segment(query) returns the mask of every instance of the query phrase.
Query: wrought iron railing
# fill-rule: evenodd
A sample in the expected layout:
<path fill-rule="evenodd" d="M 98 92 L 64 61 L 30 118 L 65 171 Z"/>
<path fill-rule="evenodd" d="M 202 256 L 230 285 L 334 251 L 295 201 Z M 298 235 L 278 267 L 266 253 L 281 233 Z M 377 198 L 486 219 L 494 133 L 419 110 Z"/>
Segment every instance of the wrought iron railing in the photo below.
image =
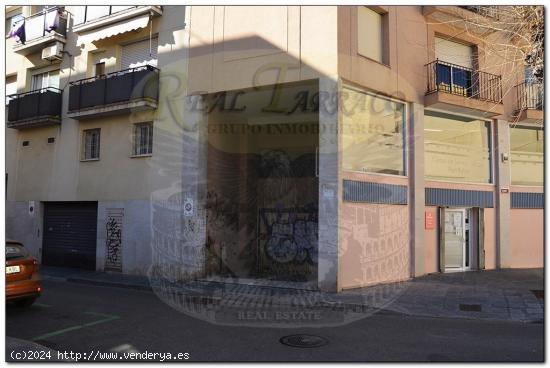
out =
<path fill-rule="evenodd" d="M 145 99 L 158 100 L 159 69 L 150 65 L 144 65 L 137 67 L 123 70 L 111 73 L 83 79 L 75 81 L 69 83 L 69 111 L 76 111 L 87 108 L 107 105 L 115 103 L 131 101 L 137 99 Z"/>
<path fill-rule="evenodd" d="M 500 7 L 498 6 L 480 5 L 477 5 L 473 6 L 459 6 L 463 8 L 484 16 L 487 17 L 497 20 L 500 18 Z"/>
<path fill-rule="evenodd" d="M 20 22 L 24 22 L 25 32 L 25 43 L 49 35 L 53 32 L 61 35 L 66 36 L 67 22 L 67 12 L 65 11 L 64 6 L 56 6 L 52 7 L 49 7 L 39 12 L 24 18 L 14 24 L 18 24 Z M 49 16 L 54 12 L 60 14 L 55 28 L 50 31 L 47 30 L 48 26 Z M 21 39 L 18 43 L 21 43 Z"/>
<path fill-rule="evenodd" d="M 540 83 L 536 83 L 525 81 L 515 86 L 516 88 L 517 104 L 516 109 L 519 111 L 527 109 L 539 110 L 543 110 L 544 98 L 544 86 Z"/>
<path fill-rule="evenodd" d="M 501 76 L 476 70 L 458 65 L 438 60 L 436 60 L 426 65 L 427 71 L 427 90 L 426 94 L 437 92 L 444 92 L 456 95 L 497 103 L 501 103 L 502 97 L 502 89 Z"/>

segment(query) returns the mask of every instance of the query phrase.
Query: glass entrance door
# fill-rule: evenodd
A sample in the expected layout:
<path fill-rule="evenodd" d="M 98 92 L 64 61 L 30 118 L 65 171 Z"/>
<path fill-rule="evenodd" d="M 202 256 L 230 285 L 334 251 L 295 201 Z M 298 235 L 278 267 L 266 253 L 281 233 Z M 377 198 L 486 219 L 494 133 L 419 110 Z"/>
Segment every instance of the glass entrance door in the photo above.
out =
<path fill-rule="evenodd" d="M 444 226 L 445 238 L 445 269 L 450 271 L 455 270 L 463 270 L 468 268 L 469 258 L 467 252 L 466 219 L 466 209 L 447 209 L 445 212 L 445 221 Z"/>

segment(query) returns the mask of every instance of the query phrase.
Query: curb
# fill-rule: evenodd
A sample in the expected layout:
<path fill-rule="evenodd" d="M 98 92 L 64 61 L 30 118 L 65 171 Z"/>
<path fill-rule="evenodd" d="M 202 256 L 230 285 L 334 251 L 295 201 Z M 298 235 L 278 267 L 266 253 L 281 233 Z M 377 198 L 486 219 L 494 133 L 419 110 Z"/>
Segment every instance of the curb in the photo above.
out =
<path fill-rule="evenodd" d="M 101 286 L 114 287 L 132 289 L 137 290 L 152 291 L 151 285 L 145 285 L 125 283 L 109 281 L 88 279 L 84 278 L 72 277 L 63 277 L 46 275 L 42 275 L 42 279 L 44 280 L 60 282 L 69 282 L 74 283 Z"/>

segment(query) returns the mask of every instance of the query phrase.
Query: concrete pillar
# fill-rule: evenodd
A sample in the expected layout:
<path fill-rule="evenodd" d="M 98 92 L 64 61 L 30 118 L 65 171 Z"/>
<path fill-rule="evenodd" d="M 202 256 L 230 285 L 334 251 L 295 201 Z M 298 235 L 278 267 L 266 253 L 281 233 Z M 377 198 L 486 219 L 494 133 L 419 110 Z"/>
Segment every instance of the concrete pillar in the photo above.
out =
<path fill-rule="evenodd" d="M 424 105 L 412 102 L 409 106 L 409 114 L 407 135 L 408 147 L 408 169 L 409 187 L 408 196 L 409 218 L 410 220 L 409 227 L 411 250 L 411 276 L 415 277 L 425 274 L 425 241 L 424 237 L 425 191 L 424 168 Z"/>
<path fill-rule="evenodd" d="M 338 103 L 337 97 L 340 87 L 336 79 L 324 77 L 319 80 L 320 105 L 319 110 L 319 164 L 318 168 L 319 180 L 319 220 L 318 240 L 319 244 L 318 255 L 318 286 L 321 290 L 333 292 L 338 291 L 338 260 L 339 256 L 338 247 L 338 229 L 339 213 L 338 209 L 341 189 L 339 178 L 339 168 Z"/>
<path fill-rule="evenodd" d="M 510 195 L 511 174 L 510 151 L 510 137 L 509 122 L 505 120 L 495 120 L 494 125 L 493 143 L 494 160 L 495 197 L 496 227 L 497 257 L 497 268 L 506 268 L 510 267 L 511 261 L 511 253 L 509 237 L 510 219 Z"/>

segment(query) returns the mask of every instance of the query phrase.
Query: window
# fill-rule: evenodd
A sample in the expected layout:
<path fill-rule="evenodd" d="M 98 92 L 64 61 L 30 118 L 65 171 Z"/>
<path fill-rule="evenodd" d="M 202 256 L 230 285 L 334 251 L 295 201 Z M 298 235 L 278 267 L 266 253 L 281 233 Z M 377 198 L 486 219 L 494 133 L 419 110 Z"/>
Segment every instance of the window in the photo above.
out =
<path fill-rule="evenodd" d="M 105 73 L 105 62 L 100 62 L 95 64 L 95 70 L 94 72 L 96 77 L 99 76 L 104 75 Z"/>
<path fill-rule="evenodd" d="M 100 129 L 92 129 L 88 130 L 83 130 L 83 145 L 82 160 L 98 160 L 100 153 Z"/>
<path fill-rule="evenodd" d="M 358 53 L 381 63 L 388 63 L 388 59 L 385 55 L 384 38 L 385 34 L 386 22 L 385 15 L 379 13 L 365 6 L 358 7 L 358 38 Z"/>
<path fill-rule="evenodd" d="M 14 75 L 6 77 L 6 105 L 10 104 L 9 103 L 10 98 L 7 96 L 18 93 L 17 92 L 17 75 Z"/>
<path fill-rule="evenodd" d="M 490 123 L 482 120 L 477 120 L 426 110 L 424 119 L 425 173 L 426 178 L 431 179 L 461 182 L 491 183 L 491 159 L 490 148 L 491 142 Z"/>
<path fill-rule="evenodd" d="M 54 70 L 46 72 L 40 73 L 32 75 L 31 84 L 31 90 L 35 90 L 44 88 L 51 87 L 59 88 L 59 70 Z"/>
<path fill-rule="evenodd" d="M 121 63 L 121 68 L 122 70 L 139 67 L 139 66 L 148 65 L 157 66 L 158 37 L 153 37 L 151 40 L 147 39 L 122 46 Z"/>
<path fill-rule="evenodd" d="M 133 156 L 152 155 L 153 141 L 153 124 L 150 122 L 146 123 L 140 123 L 134 125 L 134 143 Z"/>
<path fill-rule="evenodd" d="M 511 164 L 511 176 L 512 184 L 521 185 L 543 185 L 544 179 L 544 131 L 540 128 L 518 126 L 510 127 L 510 142 Z"/>
<path fill-rule="evenodd" d="M 405 156 L 404 134 L 405 126 L 405 105 L 388 99 L 346 88 L 344 92 L 343 115 L 343 170 L 400 175 L 405 175 L 405 167 L 406 163 Z"/>
<path fill-rule="evenodd" d="M 5 32 L 6 37 L 9 37 L 9 34 L 14 25 L 20 21 L 22 21 L 24 18 L 22 14 L 16 14 L 6 20 L 6 29 L 5 27 L 6 34 Z"/>

